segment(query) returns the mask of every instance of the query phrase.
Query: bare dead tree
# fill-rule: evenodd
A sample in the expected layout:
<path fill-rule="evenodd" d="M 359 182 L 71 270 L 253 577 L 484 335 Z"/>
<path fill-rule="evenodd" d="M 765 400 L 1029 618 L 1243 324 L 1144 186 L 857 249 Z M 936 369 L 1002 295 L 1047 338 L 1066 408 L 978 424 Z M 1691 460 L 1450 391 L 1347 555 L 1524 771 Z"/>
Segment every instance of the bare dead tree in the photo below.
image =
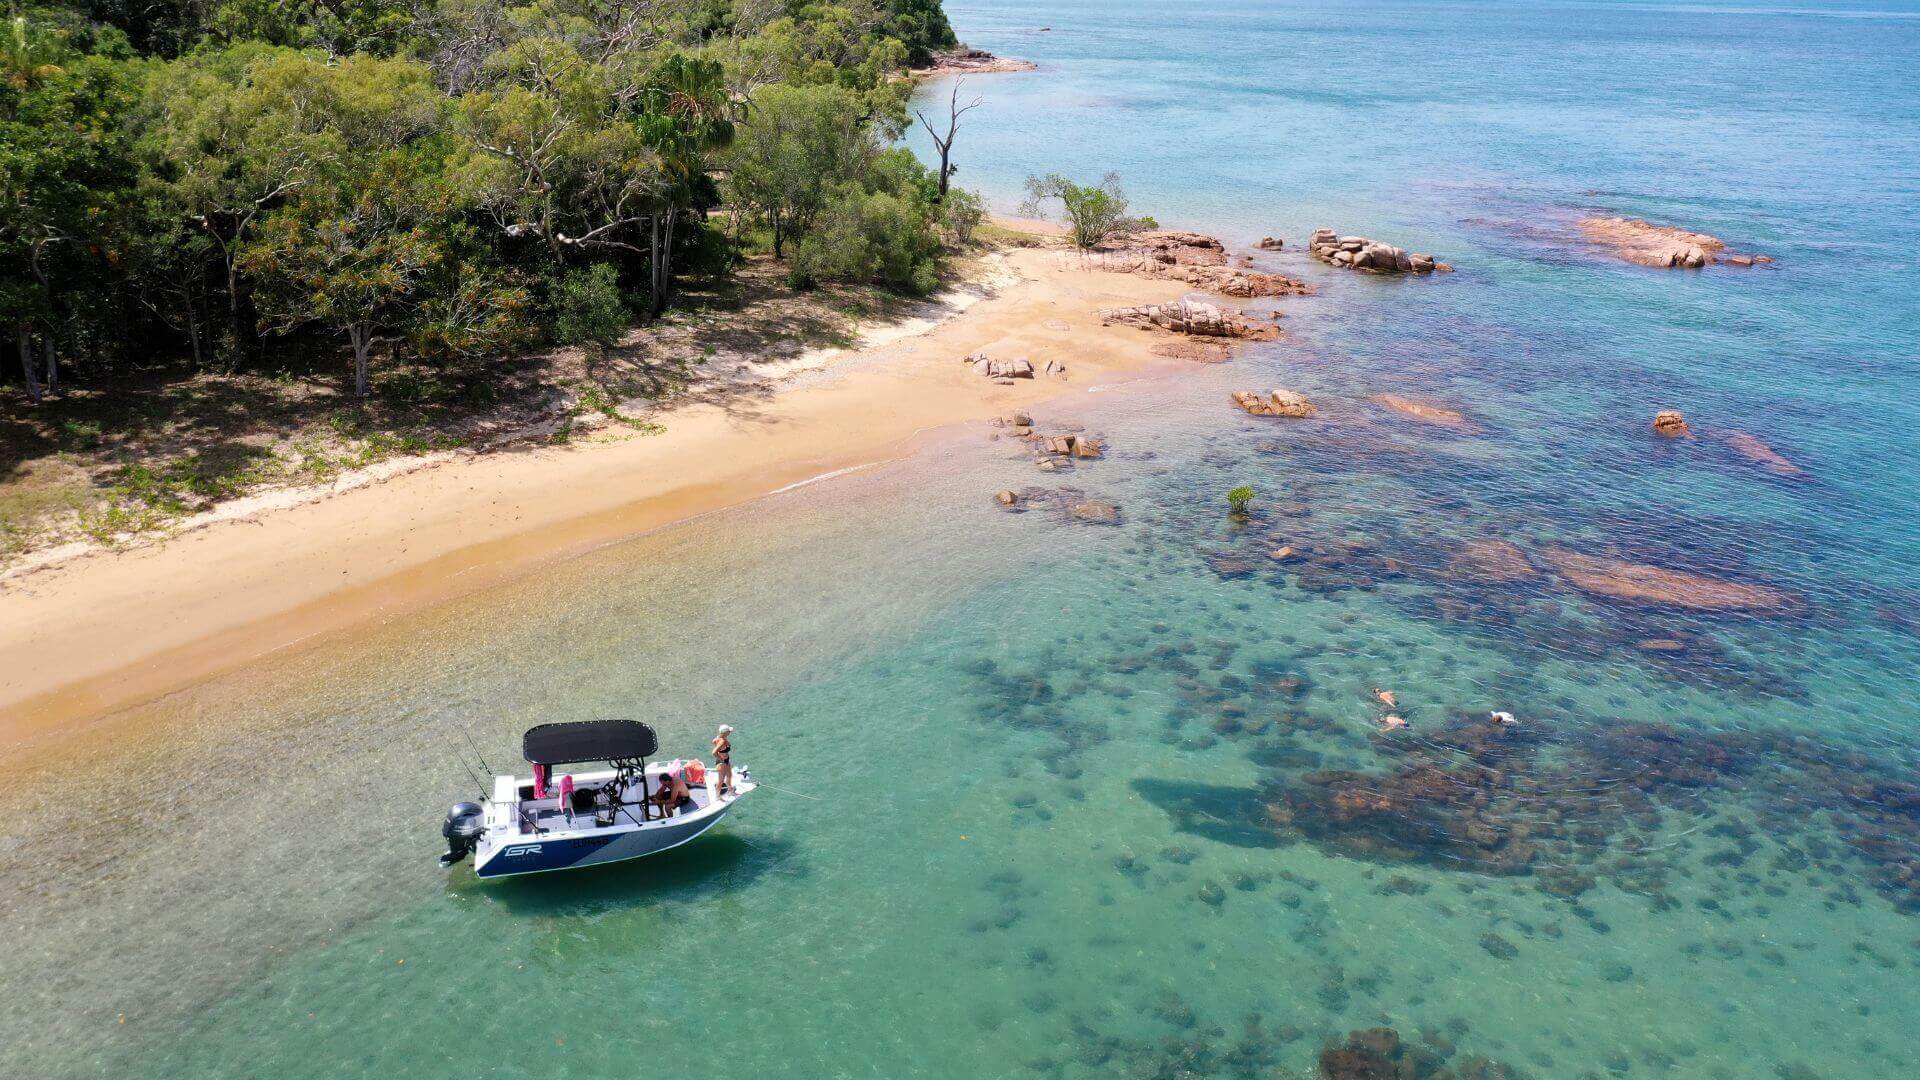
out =
<path fill-rule="evenodd" d="M 960 126 L 960 118 L 966 113 L 982 105 L 983 99 L 976 97 L 964 106 L 960 105 L 958 99 L 964 80 L 955 78 L 949 104 L 949 113 L 944 136 L 922 111 L 916 109 L 914 113 L 935 143 L 940 155 L 938 198 L 943 201 L 948 191 L 950 177 L 958 170 L 950 162 L 951 149 Z"/>

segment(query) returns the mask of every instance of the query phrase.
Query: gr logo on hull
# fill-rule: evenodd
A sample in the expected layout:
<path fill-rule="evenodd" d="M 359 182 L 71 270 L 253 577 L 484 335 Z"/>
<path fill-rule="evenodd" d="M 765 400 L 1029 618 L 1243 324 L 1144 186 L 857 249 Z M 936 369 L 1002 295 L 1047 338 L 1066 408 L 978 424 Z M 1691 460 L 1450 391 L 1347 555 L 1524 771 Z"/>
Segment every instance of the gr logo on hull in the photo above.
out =
<path fill-rule="evenodd" d="M 540 844 L 512 846 L 504 850 L 503 857 L 514 857 L 526 855 L 536 855 L 541 853 L 542 849 Z"/>

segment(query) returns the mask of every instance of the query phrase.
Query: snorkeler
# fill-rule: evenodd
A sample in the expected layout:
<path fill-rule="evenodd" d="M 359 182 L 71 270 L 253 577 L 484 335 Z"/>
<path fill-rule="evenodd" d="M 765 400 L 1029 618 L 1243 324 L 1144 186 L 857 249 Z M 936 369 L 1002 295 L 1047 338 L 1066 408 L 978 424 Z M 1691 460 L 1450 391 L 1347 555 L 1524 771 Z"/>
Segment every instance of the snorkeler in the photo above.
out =
<path fill-rule="evenodd" d="M 1402 729 L 1410 729 L 1410 724 L 1402 717 L 1396 714 L 1389 713 L 1380 720 L 1380 726 L 1383 731 L 1392 731 Z"/>
<path fill-rule="evenodd" d="M 1397 707 L 1396 695 L 1392 691 L 1376 688 L 1371 691 L 1375 699 L 1390 709 Z"/>
<path fill-rule="evenodd" d="M 1493 711 L 1490 715 L 1491 722 L 1503 727 L 1517 725 L 1517 720 L 1512 713 L 1504 711 Z"/>

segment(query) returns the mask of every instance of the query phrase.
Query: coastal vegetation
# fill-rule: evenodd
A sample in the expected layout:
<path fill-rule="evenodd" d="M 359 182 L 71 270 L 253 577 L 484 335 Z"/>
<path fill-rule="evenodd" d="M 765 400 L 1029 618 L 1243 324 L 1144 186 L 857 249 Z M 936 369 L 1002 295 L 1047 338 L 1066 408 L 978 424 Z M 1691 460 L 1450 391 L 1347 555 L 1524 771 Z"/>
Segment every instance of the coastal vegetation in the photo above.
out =
<path fill-rule="evenodd" d="M 912 296 L 934 290 L 951 251 L 970 242 L 982 205 L 894 145 L 908 122 L 906 72 L 957 43 L 936 0 L 656 0 L 612 6 L 569 0 L 266 5 L 244 0 L 138 8 L 95 2 L 11 6 L 0 42 L 0 321 L 11 360 L 0 383 L 0 487 L 38 478 L 34 494 L 0 499 L 0 534 L 13 550 L 79 505 L 103 538 L 289 472 L 317 476 L 389 454 L 461 443 L 447 420 L 541 410 L 560 397 L 585 410 L 660 387 L 611 384 L 599 359 L 620 343 L 645 343 L 691 282 L 725 282 L 753 259 L 775 259 L 779 274 L 750 276 L 760 286 L 874 288 Z M 653 354 L 651 376 L 698 360 Z M 578 349 L 582 363 L 550 363 L 557 347 Z"/>
<path fill-rule="evenodd" d="M 1256 496 L 1256 490 L 1249 485 L 1242 484 L 1228 492 L 1227 497 L 1231 514 L 1236 517 L 1245 517 L 1248 513 L 1252 502 Z"/>
<path fill-rule="evenodd" d="M 1020 209 L 1028 216 L 1041 216 L 1054 200 L 1059 200 L 1071 237 L 1077 246 L 1088 250 L 1120 235 L 1158 227 L 1154 219 L 1129 216 L 1129 201 L 1121 187 L 1118 173 L 1108 172 L 1097 185 L 1080 185 L 1057 173 L 1043 176 L 1029 176 L 1026 182 L 1027 198 Z"/>

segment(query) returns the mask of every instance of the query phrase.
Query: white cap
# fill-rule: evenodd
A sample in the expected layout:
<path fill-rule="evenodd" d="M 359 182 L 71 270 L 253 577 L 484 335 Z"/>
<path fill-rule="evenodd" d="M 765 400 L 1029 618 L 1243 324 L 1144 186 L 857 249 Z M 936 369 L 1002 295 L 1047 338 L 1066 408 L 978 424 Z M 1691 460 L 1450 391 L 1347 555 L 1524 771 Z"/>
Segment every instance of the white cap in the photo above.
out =
<path fill-rule="evenodd" d="M 728 724 L 721 724 L 718 729 L 718 734 L 729 734 L 733 732 L 734 728 Z"/>

